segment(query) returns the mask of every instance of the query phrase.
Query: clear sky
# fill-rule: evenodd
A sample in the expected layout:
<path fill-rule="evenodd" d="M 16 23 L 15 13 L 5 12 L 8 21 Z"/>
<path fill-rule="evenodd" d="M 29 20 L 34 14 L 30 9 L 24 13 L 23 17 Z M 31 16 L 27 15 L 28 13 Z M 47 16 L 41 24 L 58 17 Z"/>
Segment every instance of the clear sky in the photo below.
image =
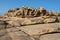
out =
<path fill-rule="evenodd" d="M 15 8 L 19 8 L 23 6 L 23 5 L 28 6 L 29 6 L 33 7 L 37 9 L 41 6 L 45 8 L 47 10 L 51 10 L 60 12 L 60 0 L 0 0 L 0 15 L 4 14 L 6 12 L 10 9 Z"/>

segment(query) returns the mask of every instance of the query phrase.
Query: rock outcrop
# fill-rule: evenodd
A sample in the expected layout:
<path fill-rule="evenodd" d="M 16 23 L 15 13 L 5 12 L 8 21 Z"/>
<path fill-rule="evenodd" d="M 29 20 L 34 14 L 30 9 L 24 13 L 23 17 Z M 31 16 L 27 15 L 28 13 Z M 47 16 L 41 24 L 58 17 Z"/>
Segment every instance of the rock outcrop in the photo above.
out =
<path fill-rule="evenodd" d="M 41 6 L 38 10 L 32 7 L 28 7 L 24 6 L 21 8 L 10 9 L 6 14 L 3 15 L 5 16 L 0 16 L 0 40 L 60 40 L 60 13 L 55 11 L 46 10 L 46 9 L 42 7 Z"/>

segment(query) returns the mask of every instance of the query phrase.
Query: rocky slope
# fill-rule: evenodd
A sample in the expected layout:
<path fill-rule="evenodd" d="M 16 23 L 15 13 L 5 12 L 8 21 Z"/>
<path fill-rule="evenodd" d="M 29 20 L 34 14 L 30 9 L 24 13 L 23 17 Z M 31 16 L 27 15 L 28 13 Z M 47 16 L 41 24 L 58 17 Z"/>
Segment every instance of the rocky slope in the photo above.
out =
<path fill-rule="evenodd" d="M 34 8 L 30 7 L 23 6 L 22 8 L 18 8 L 9 10 L 6 14 L 3 15 L 5 16 L 1 16 L 0 19 L 0 40 L 60 40 L 60 13 L 55 11 L 49 11 L 45 9 L 42 7 L 41 6 L 38 10 Z"/>

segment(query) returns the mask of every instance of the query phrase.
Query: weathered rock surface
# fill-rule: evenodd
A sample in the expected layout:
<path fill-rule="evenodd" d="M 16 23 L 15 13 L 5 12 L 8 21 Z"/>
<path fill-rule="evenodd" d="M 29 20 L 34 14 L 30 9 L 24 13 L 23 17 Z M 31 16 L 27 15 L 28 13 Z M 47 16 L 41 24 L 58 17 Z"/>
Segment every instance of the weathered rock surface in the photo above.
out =
<path fill-rule="evenodd" d="M 56 32 L 60 32 L 60 25 L 56 25 L 59 24 L 60 24 L 60 23 L 53 23 L 55 24 L 51 23 L 53 24 L 41 24 L 29 26 L 25 26 L 20 28 L 21 30 L 29 34 L 30 35 L 40 35 L 48 33 Z"/>
<path fill-rule="evenodd" d="M 60 21 L 60 17 L 58 17 L 59 23 Z"/>
<path fill-rule="evenodd" d="M 60 33 L 53 33 L 55 34 L 50 34 L 42 35 L 40 38 L 40 40 L 60 40 Z"/>
<path fill-rule="evenodd" d="M 44 40 L 45 36 L 45 35 L 49 35 L 50 34 L 52 36 L 54 36 L 53 39 L 55 38 L 54 33 L 59 33 L 60 33 L 60 23 L 52 23 L 48 24 L 44 24 L 32 25 L 20 27 L 16 27 L 8 28 L 0 30 L 0 40 L 40 40 L 40 39 L 43 40 Z M 59 37 L 58 34 L 56 34 L 57 36 L 58 37 Z M 51 39 L 50 36 L 49 38 Z M 56 39 L 58 40 L 58 38 Z M 47 36 L 46 37 L 47 39 Z M 43 36 L 43 39 L 42 38 Z M 2 39 L 2 38 L 3 38 L 4 39 Z"/>
<path fill-rule="evenodd" d="M 19 29 L 17 28 L 8 28 L 10 29 L 6 29 L 8 33 L 12 39 L 13 40 L 33 40 L 35 39 L 31 37 Z"/>
<path fill-rule="evenodd" d="M 5 15 L 0 17 L 0 40 L 60 40 L 60 13 L 55 11 L 49 11 L 45 9 L 42 7 L 41 6 L 38 10 L 34 8 L 30 7 L 23 6 L 22 8 L 18 8 L 9 10 Z"/>
<path fill-rule="evenodd" d="M 4 30 L 0 30 L 0 40 L 12 40 L 8 33 L 7 33 L 6 29 L 2 29 Z"/>
<path fill-rule="evenodd" d="M 53 17 L 45 16 L 41 16 L 41 17 L 29 18 L 24 18 L 12 17 L 7 18 L 3 19 L 0 19 L 1 21 L 0 20 L 2 26 L 4 24 L 4 25 L 8 27 L 9 24 L 9 27 L 15 26 L 14 27 L 18 26 L 21 27 L 19 26 L 29 25 L 38 24 L 49 23 L 53 23 L 58 22 L 55 20 L 59 20 Z M 2 24 L 2 23 L 3 23 L 3 24 Z"/>

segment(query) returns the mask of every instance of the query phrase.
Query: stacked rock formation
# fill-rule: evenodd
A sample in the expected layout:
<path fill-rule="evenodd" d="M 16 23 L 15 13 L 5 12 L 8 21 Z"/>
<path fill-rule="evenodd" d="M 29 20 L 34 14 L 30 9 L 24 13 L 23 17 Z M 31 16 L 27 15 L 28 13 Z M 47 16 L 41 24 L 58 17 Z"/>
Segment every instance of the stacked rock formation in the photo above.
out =
<path fill-rule="evenodd" d="M 3 15 L 5 16 L 1 16 L 0 19 L 0 40 L 60 40 L 60 13 L 55 11 L 49 11 L 45 9 L 42 7 L 41 6 L 38 10 L 34 8 L 30 7 L 23 6 L 22 8 L 11 9 L 5 14 Z"/>
<path fill-rule="evenodd" d="M 60 16 L 60 13 L 57 12 L 54 12 L 54 11 L 47 11 L 46 9 L 43 8 L 43 7 L 41 7 L 37 10 L 38 9 L 32 8 L 32 7 L 26 7 L 26 6 L 23 6 L 22 8 L 16 8 L 16 9 L 12 9 L 12 10 L 10 10 L 3 16 L 7 18 L 9 17 L 13 17 L 14 18 L 15 17 L 15 18 L 20 18 L 21 20 L 25 19 L 24 22 L 23 21 L 21 21 L 24 24 L 24 22 L 25 22 L 26 25 L 28 25 L 28 24 L 36 24 L 36 23 L 53 23 L 53 22 L 59 22 L 59 16 Z M 28 23 L 27 23 L 28 20 Z M 19 21 L 20 21 L 20 20 Z M 37 21 L 38 20 L 38 21 Z"/>

